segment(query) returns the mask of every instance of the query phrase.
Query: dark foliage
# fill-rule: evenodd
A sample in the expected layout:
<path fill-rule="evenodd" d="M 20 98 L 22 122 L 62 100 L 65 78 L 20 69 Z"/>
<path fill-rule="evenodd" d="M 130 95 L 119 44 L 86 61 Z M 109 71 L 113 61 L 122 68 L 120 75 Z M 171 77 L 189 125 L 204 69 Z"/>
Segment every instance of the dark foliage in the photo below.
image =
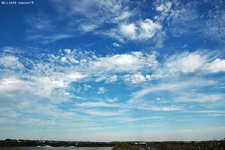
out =
<path fill-rule="evenodd" d="M 135 146 L 127 144 L 128 143 L 118 143 L 111 149 L 114 150 L 140 150 L 140 147 L 135 145 Z"/>

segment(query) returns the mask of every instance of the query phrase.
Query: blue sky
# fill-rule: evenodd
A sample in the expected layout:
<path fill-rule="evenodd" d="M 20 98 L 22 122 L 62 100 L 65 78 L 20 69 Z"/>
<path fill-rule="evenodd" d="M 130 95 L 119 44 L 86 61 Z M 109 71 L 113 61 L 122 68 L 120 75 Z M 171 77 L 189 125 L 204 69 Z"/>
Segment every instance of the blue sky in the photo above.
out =
<path fill-rule="evenodd" d="M 84 0 L 80 1 L 64 0 L 42 0 L 26 1 L 30 4 L 19 4 L 19 1 L 15 4 L 7 4 L 8 1 L 1 0 L 0 9 L 0 130 L 0 139 L 11 138 L 65 140 L 109 141 L 120 140 L 162 141 L 169 140 L 200 140 L 223 139 L 225 134 L 225 52 L 225 5 L 223 0 L 216 0 L 212 1 L 206 0 L 194 1 L 175 0 L 171 1 L 161 0 L 142 1 L 126 0 Z"/>

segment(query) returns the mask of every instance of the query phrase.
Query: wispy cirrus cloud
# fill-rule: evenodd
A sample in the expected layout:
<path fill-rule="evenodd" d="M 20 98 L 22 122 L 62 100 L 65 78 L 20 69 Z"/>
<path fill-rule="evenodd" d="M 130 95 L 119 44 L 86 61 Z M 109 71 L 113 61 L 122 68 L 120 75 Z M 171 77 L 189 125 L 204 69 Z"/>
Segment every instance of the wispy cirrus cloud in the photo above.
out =
<path fill-rule="evenodd" d="M 56 35 L 55 34 L 49 35 L 45 35 L 35 34 L 29 35 L 28 40 L 35 40 L 39 41 L 39 43 L 45 44 L 52 43 L 59 40 L 71 38 L 75 37 L 76 36 L 72 34 L 68 34 L 60 33 Z"/>
<path fill-rule="evenodd" d="M 155 20 L 160 23 L 163 23 L 164 25 L 164 30 L 169 30 L 166 32 L 168 32 L 173 36 L 180 36 L 184 34 L 189 34 L 198 31 L 197 29 L 198 29 L 197 24 L 191 24 L 192 21 L 195 20 L 197 21 L 199 14 L 198 14 L 196 9 L 194 9 L 196 5 L 196 3 L 192 2 L 186 2 L 186 4 L 182 3 L 182 2 L 178 0 L 176 1 L 171 2 L 165 1 L 156 1 L 155 4 L 155 9 L 158 14 L 154 16 L 154 20 Z"/>
<path fill-rule="evenodd" d="M 187 94 L 180 96 L 182 97 L 178 97 L 174 100 L 177 102 L 197 102 L 201 103 L 208 102 L 213 102 L 224 99 L 225 95 L 221 94 L 206 94 L 208 95 L 203 94 L 189 93 Z"/>
<path fill-rule="evenodd" d="M 157 119 L 161 119 L 164 117 L 160 116 L 156 116 L 154 117 L 147 117 L 137 118 L 133 118 L 119 117 L 121 118 L 117 117 L 115 117 L 108 120 L 112 121 L 127 122 L 133 122 L 146 120 Z"/>
<path fill-rule="evenodd" d="M 215 40 L 221 43 L 223 43 L 225 42 L 224 33 L 225 28 L 224 26 L 225 12 L 223 6 L 225 4 L 224 1 L 216 1 L 210 2 L 212 1 L 207 1 L 205 5 L 211 7 L 215 8 L 214 9 L 210 9 L 206 12 L 204 13 L 204 17 L 208 18 L 204 21 L 205 25 L 203 29 L 202 27 L 203 33 L 203 35 L 210 38 L 211 39 Z"/>
<path fill-rule="evenodd" d="M 35 16 L 31 16 L 29 15 L 25 17 L 25 21 L 28 27 L 26 30 L 27 36 L 27 40 L 30 41 L 35 41 L 38 43 L 47 44 L 52 43 L 59 40 L 71 38 L 75 37 L 75 34 L 70 32 L 69 32 L 59 25 L 58 23 L 62 22 L 61 21 L 58 17 L 53 17 L 53 16 L 42 13 L 40 13 Z"/>
<path fill-rule="evenodd" d="M 224 19 L 220 19 L 225 17 L 224 16 L 224 9 L 220 6 L 223 6 L 225 2 L 219 1 L 212 2 L 208 1 L 195 2 L 191 1 L 183 3 L 182 1 L 178 0 L 177 0 L 172 2 L 166 1 L 157 1 L 153 4 L 155 4 L 155 9 L 158 14 L 154 16 L 154 20 L 165 25 L 163 27 L 165 31 L 166 29 L 168 34 L 173 36 L 176 37 L 189 34 L 189 35 L 193 35 L 196 33 L 198 33 L 207 39 L 212 39 L 221 43 L 224 43 L 223 33 L 224 27 L 222 24 L 224 24 Z M 208 11 L 203 12 L 198 10 L 203 8 L 201 7 L 214 8 L 212 9 L 208 9 Z M 201 39 L 203 37 L 197 36 Z"/>
<path fill-rule="evenodd" d="M 77 106 L 85 108 L 89 108 L 100 107 L 117 107 L 117 108 L 121 107 L 121 104 L 112 103 L 98 102 L 87 102 L 83 103 L 75 104 Z"/>
<path fill-rule="evenodd" d="M 76 112 L 79 112 L 93 116 L 95 116 L 100 117 L 98 116 L 102 117 L 100 116 L 105 117 L 118 116 L 122 115 L 122 113 L 114 110 L 112 111 L 104 110 L 94 109 L 90 108 L 92 109 L 84 109 L 80 110 L 82 109 L 77 109 Z"/>
<path fill-rule="evenodd" d="M 59 40 L 71 38 L 77 36 L 77 34 L 81 35 L 90 32 L 97 31 L 106 25 L 109 24 L 114 26 L 132 16 L 133 14 L 132 10 L 129 7 L 129 1 L 120 1 L 114 0 L 112 1 L 108 0 L 104 1 L 98 0 L 68 1 L 63 2 L 56 0 L 50 2 L 50 6 L 57 12 L 58 16 L 53 16 L 49 13 L 40 13 L 35 16 L 25 16 L 26 23 L 30 26 L 27 31 L 28 36 L 28 40 L 34 40 L 38 41 L 43 44 L 51 43 Z"/>

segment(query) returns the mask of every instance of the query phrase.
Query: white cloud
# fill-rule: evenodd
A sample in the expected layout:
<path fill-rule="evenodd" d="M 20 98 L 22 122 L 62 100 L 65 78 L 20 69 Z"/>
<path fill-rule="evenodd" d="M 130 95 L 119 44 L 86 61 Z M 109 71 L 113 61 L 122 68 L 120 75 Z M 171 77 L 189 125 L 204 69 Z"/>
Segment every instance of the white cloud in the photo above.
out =
<path fill-rule="evenodd" d="M 207 64 L 206 65 L 206 69 L 214 73 L 218 72 L 225 71 L 225 60 L 217 59 L 212 62 Z"/>
<path fill-rule="evenodd" d="M 87 32 L 93 31 L 97 29 L 106 23 L 115 23 L 117 24 L 127 19 L 133 15 L 133 13 L 129 10 L 129 6 L 126 1 L 108 0 L 101 1 L 103 0 L 83 0 L 78 2 L 76 1 L 72 1 L 66 0 L 63 4 L 62 2 L 58 0 L 55 1 L 51 0 L 52 4 L 57 11 L 61 14 L 67 14 L 63 16 L 70 19 L 67 20 L 72 20 L 67 24 L 72 24 L 73 26 L 68 26 L 69 29 L 73 29 L 74 30 L 74 25 L 78 25 L 82 31 Z M 77 16 L 82 16 L 82 19 L 81 19 L 77 21 Z M 126 7 L 123 6 L 126 5 Z"/>
<path fill-rule="evenodd" d="M 109 91 L 103 87 L 99 87 L 99 89 L 98 94 L 102 94 L 106 92 L 107 91 Z"/>
<path fill-rule="evenodd" d="M 148 117 L 134 118 L 119 117 L 115 117 L 110 119 L 108 119 L 112 121 L 113 119 L 113 121 L 126 122 L 135 122 L 145 120 L 156 119 L 160 119 L 164 117 L 157 116 L 155 117 Z"/>
<path fill-rule="evenodd" d="M 145 21 L 141 22 L 140 23 L 140 30 L 139 39 L 148 39 L 153 37 L 156 33 L 157 31 L 158 33 L 158 29 L 159 31 L 162 27 L 160 24 L 156 23 L 155 23 L 150 19 L 146 19 Z"/>
<path fill-rule="evenodd" d="M 34 87 L 29 90 L 33 91 L 34 94 L 39 96 L 48 98 L 50 99 L 54 97 L 54 92 L 54 91 L 58 89 L 62 89 L 68 87 L 68 83 L 70 82 L 64 81 L 61 79 L 52 78 L 46 77 L 31 77 L 31 78 L 33 81 L 32 86 Z M 60 94 L 59 91 L 55 93 L 56 94 Z M 62 94 L 64 96 L 65 94 L 65 90 Z M 64 100 L 66 101 L 67 99 L 65 98 Z M 56 98 L 55 101 L 57 100 Z"/>
<path fill-rule="evenodd" d="M 67 78 L 71 81 L 78 81 L 88 76 L 89 75 L 84 75 L 78 72 L 71 72 L 71 73 L 67 75 Z"/>
<path fill-rule="evenodd" d="M 78 31 L 88 32 L 93 31 L 93 33 L 98 34 L 110 35 L 118 40 L 123 41 L 123 38 L 134 40 L 138 40 L 149 39 L 153 37 L 156 33 L 160 32 L 162 27 L 159 22 L 155 22 L 151 19 L 147 19 L 143 21 L 129 22 L 129 18 L 135 15 L 135 12 L 130 9 L 128 1 L 107 0 L 105 1 L 94 0 L 92 1 L 88 0 L 84 0 L 79 2 L 66 0 L 64 4 L 58 0 L 55 1 L 51 0 L 52 4 L 56 10 L 60 14 L 67 14 L 62 17 L 66 22 L 63 27 L 59 24 L 55 25 L 54 23 L 62 20 L 58 18 L 53 18 L 43 14 L 36 17 L 28 17 L 27 16 L 28 20 L 33 20 L 27 22 L 31 26 L 29 38 L 31 40 L 38 40 L 45 44 L 68 38 L 73 38 L 76 32 L 70 32 L 80 30 Z M 114 24 L 119 28 L 113 28 L 105 30 L 106 29 L 100 28 L 106 24 Z M 56 29 L 62 29 L 60 33 L 56 34 Z M 40 27 L 34 28 L 37 24 L 40 24 Z M 82 15 L 82 19 L 77 20 L 77 17 L 81 17 Z M 169 2 L 164 8 L 168 7 Z M 39 32 L 45 29 L 45 32 Z M 107 34 L 105 33 L 110 31 L 111 33 Z M 73 28 L 78 25 L 78 28 Z"/>
<path fill-rule="evenodd" d="M 61 102 L 63 98 L 61 97 L 65 96 L 64 101 L 68 100 L 68 98 L 73 97 L 73 94 L 67 91 L 71 89 L 73 85 L 72 82 L 83 82 L 93 80 L 100 81 L 105 80 L 105 83 L 113 83 L 121 79 L 116 73 L 124 73 L 133 72 L 147 68 L 155 68 L 157 64 L 156 58 L 154 54 L 151 54 L 139 52 L 134 52 L 126 54 L 118 54 L 109 56 L 101 57 L 97 57 L 94 53 L 75 51 L 77 50 L 63 49 L 65 50 L 60 50 L 58 54 L 48 54 L 39 55 L 41 61 L 31 60 L 28 58 L 21 56 L 21 62 L 15 56 L 9 57 L 14 62 L 24 67 L 19 69 L 23 69 L 27 70 L 25 73 L 21 74 L 16 73 L 11 67 L 13 63 L 9 63 L 9 65 L 4 65 L 4 69 L 8 68 L 9 70 L 4 73 L 4 76 L 9 76 L 6 78 L 9 82 L 10 76 L 18 81 L 11 86 L 12 90 L 17 90 L 15 88 L 18 82 L 18 90 L 25 89 L 31 93 L 38 96 L 52 99 L 52 100 L 56 98 L 57 101 Z M 104 87 L 100 87 L 98 93 L 103 93 L 107 91 Z M 23 66 L 22 62 L 29 62 L 29 69 Z M 72 58 L 77 61 L 76 66 L 74 63 L 70 63 Z M 0 57 L 1 61 L 8 57 Z M 92 86 L 88 86 L 83 88 L 85 90 Z M 144 77 L 149 79 L 149 76 Z"/>
<path fill-rule="evenodd" d="M 92 88 L 92 86 L 84 84 L 84 90 L 86 91 L 91 88 Z"/>
<path fill-rule="evenodd" d="M 210 81 L 208 81 L 200 79 L 194 79 L 196 78 L 184 81 L 177 83 L 172 82 L 172 83 L 163 84 L 159 84 L 156 86 L 148 88 L 145 88 L 139 91 L 135 92 L 132 94 L 133 96 L 129 101 L 129 103 L 136 105 L 137 104 L 141 104 L 144 96 L 146 96 L 148 94 L 155 92 L 163 91 L 167 91 L 171 92 L 176 91 L 176 93 L 178 89 L 181 90 L 187 89 L 191 87 L 192 88 L 196 87 L 200 87 L 208 85 L 210 85 L 215 84 Z"/>
<path fill-rule="evenodd" d="M 2 116 L 5 118 L 4 115 L 7 115 L 7 119 L 4 121 L 7 121 L 10 125 L 14 124 L 18 125 L 26 123 L 24 124 L 30 124 L 30 122 L 24 122 L 27 118 L 26 116 L 38 118 L 46 117 L 47 118 L 58 118 L 57 120 L 59 121 L 61 117 L 65 118 L 66 119 L 75 117 L 79 117 L 73 112 L 67 112 L 64 110 L 59 109 L 56 104 L 53 103 L 48 101 L 43 102 L 43 100 L 39 96 L 33 95 L 32 91 L 28 88 L 24 87 L 19 87 L 21 88 L 19 91 L 24 93 L 19 94 L 13 90 L 9 92 L 4 93 L 0 92 L 0 97 L 2 98 L 3 95 L 5 95 L 4 99 L 0 99 L 2 105 L 0 107 L 1 116 L 0 114 L 0 121 Z M 1 112 L 2 109 L 5 112 Z M 22 117 L 22 122 L 21 119 L 21 115 Z"/>
<path fill-rule="evenodd" d="M 214 65 L 215 62 L 223 63 L 223 60 L 219 60 L 211 62 L 210 61 L 215 59 L 216 56 L 211 58 L 211 54 L 201 53 L 188 53 L 176 54 L 169 57 L 165 57 L 161 64 L 157 61 L 155 53 L 151 54 L 142 52 L 135 52 L 103 56 L 97 56 L 93 53 L 77 51 L 75 50 L 66 49 L 61 51 L 57 54 L 39 54 L 44 58 L 39 61 L 33 60 L 29 60 L 30 64 L 29 69 L 25 68 L 28 66 L 21 63 L 30 58 L 21 57 L 16 61 L 24 66 L 22 69 L 28 70 L 23 74 L 16 74 L 10 66 L 2 66 L 9 69 L 1 80 L 0 91 L 0 97 L 8 97 L 9 94 L 16 102 L 16 96 L 22 93 L 23 96 L 18 99 L 22 99 L 25 97 L 35 97 L 35 102 L 31 104 L 28 100 L 21 101 L 23 102 L 18 109 L 26 108 L 26 113 L 38 114 L 38 111 L 43 111 L 43 115 L 49 111 L 39 108 L 44 106 L 42 104 L 37 109 L 30 107 L 34 110 L 27 109 L 32 105 L 38 104 L 38 99 L 48 99 L 44 102 L 49 102 L 50 117 L 64 111 L 59 107 L 68 107 L 68 110 L 72 111 L 69 105 L 62 105 L 66 102 L 84 100 L 88 102 L 75 105 L 79 108 L 85 108 L 86 110 L 80 111 L 75 109 L 72 114 L 64 112 L 66 117 L 72 117 L 79 113 L 87 115 L 100 116 L 114 116 L 125 113 L 121 112 L 114 112 L 116 108 L 122 109 L 135 110 L 139 109 L 145 111 L 182 111 L 186 109 L 184 105 L 174 105 L 170 103 L 161 103 L 155 100 L 158 97 L 151 98 L 149 95 L 163 91 L 171 93 L 188 89 L 191 87 L 203 87 L 208 85 L 212 85 L 212 82 L 197 78 L 191 80 L 179 82 L 181 81 L 179 77 L 176 82 L 170 80 L 166 81 L 168 76 L 164 76 L 164 78 L 155 78 L 153 73 L 154 73 L 161 69 L 168 68 L 163 71 L 173 73 L 182 72 L 186 73 L 193 72 L 200 70 L 199 74 L 208 69 L 210 65 Z M 92 85 L 92 81 L 96 81 L 98 78 L 102 78 L 101 81 L 105 81 L 105 83 L 112 83 L 117 82 L 121 84 L 121 80 L 125 79 L 129 82 L 140 85 L 143 89 L 133 93 L 131 98 L 127 101 L 126 100 L 122 103 L 117 99 L 123 99 L 120 97 L 109 99 L 107 97 L 111 97 L 110 93 L 106 93 L 109 89 L 102 87 L 96 87 Z M 211 93 L 208 97 L 206 95 L 193 97 L 187 97 L 187 99 L 172 99 L 176 102 L 183 103 L 188 102 L 188 98 L 192 98 L 192 102 L 198 102 L 203 103 L 208 102 L 219 101 L 221 97 Z M 101 94 L 105 93 L 106 98 L 104 102 L 91 102 L 87 94 L 93 94 L 93 89 L 97 89 L 96 93 Z M 147 84 L 146 81 L 151 81 L 153 80 L 162 81 L 162 84 L 151 84 Z M 102 108 L 113 109 L 113 114 L 108 111 L 97 110 L 97 108 Z M 60 61 L 63 56 L 67 59 L 66 65 Z M 70 58 L 72 58 L 81 63 L 70 63 Z M 86 93 L 81 97 L 76 92 L 80 89 L 79 94 Z M 198 65 L 193 67 L 189 62 L 192 62 Z M 168 71 L 174 68 L 178 69 L 174 71 Z M 181 98 L 183 93 L 181 92 L 178 98 Z M 204 67 L 207 61 L 207 67 Z M 172 65 L 168 67 L 168 64 L 174 64 Z M 90 110 L 89 108 L 95 108 Z"/>
<path fill-rule="evenodd" d="M 146 75 L 146 80 L 151 80 L 151 76 L 150 75 Z"/>
<path fill-rule="evenodd" d="M 20 80 L 16 78 L 4 78 L 0 80 L 0 91 L 2 92 L 6 92 L 4 93 L 9 92 L 15 91 L 28 90 L 30 88 L 29 85 L 30 84 L 26 84 L 28 83 L 22 80 Z"/>
<path fill-rule="evenodd" d="M 138 106 L 139 109 L 147 110 L 160 111 L 179 111 L 184 110 L 183 106 L 182 105 L 180 106 L 176 106 L 172 105 L 170 106 L 154 106 L 150 107 L 152 106 L 148 107 Z"/>
<path fill-rule="evenodd" d="M 93 116 L 103 116 L 104 117 L 117 116 L 121 115 L 121 113 L 117 111 L 118 112 L 114 111 L 106 111 L 102 110 L 90 109 L 84 109 L 80 110 L 76 110 Z"/>
<path fill-rule="evenodd" d="M 63 57 L 59 60 L 62 62 L 66 62 L 67 60 L 67 58 L 65 57 Z"/>
<path fill-rule="evenodd" d="M 209 10 L 204 13 L 206 14 L 200 14 L 203 15 L 207 18 L 203 23 L 201 27 L 203 34 L 204 35 L 208 38 L 212 39 L 213 40 L 221 43 L 225 43 L 225 32 L 224 34 L 225 26 L 224 28 L 225 20 L 225 11 L 222 6 L 224 5 L 224 3 L 223 1 L 219 2 L 214 2 L 214 1 L 207 3 L 212 6 L 209 6 L 215 8 L 213 9 L 209 9 Z"/>
<path fill-rule="evenodd" d="M 35 62 L 35 60 L 29 60 L 32 69 L 26 69 L 22 63 L 29 59 L 20 57 L 21 61 L 16 57 L 11 55 L 9 60 L 11 60 L 9 64 L 2 67 L 10 69 L 12 70 L 7 71 L 4 76 L 10 76 L 4 79 L 17 79 L 21 85 L 23 85 L 29 91 L 35 95 L 50 98 L 57 94 L 59 99 L 60 98 L 66 95 L 65 100 L 74 95 L 68 91 L 73 86 L 72 82 L 82 82 L 97 81 L 95 82 L 105 81 L 105 83 L 112 83 L 123 80 L 131 83 L 138 84 L 149 81 L 168 78 L 173 75 L 180 72 L 187 73 L 192 73 L 198 71 L 199 74 L 206 73 L 224 71 L 224 60 L 218 59 L 212 62 L 209 62 L 216 57 L 211 56 L 212 54 L 196 52 L 191 53 L 187 52 L 166 57 L 161 66 L 156 59 L 156 55 L 142 52 L 133 52 L 125 54 L 119 54 L 104 56 L 106 57 L 97 56 L 93 53 L 76 51 L 76 50 L 65 49 L 56 54 L 42 55 L 43 59 L 41 60 L 50 60 L 45 62 Z M 12 64 L 22 64 L 18 68 L 27 70 L 27 72 L 23 74 L 17 74 L 13 72 Z M 102 87 L 97 90 L 98 94 L 104 93 L 108 90 Z M 67 66 L 60 62 L 62 58 L 67 62 Z M 73 59 L 81 63 L 70 63 L 70 59 Z M 139 92 L 132 98 L 136 99 L 141 92 Z M 6 56 L 0 57 L 0 59 L 5 61 Z M 89 86 L 80 89 L 86 90 L 89 89 Z M 160 88 L 155 87 L 158 91 Z M 176 86 L 176 84 L 168 86 Z M 18 89 L 22 87 L 19 85 Z M 78 91 L 79 87 L 75 90 Z M 151 72 L 151 75 L 147 74 Z M 17 84 L 15 83 L 15 88 Z M 13 84 L 11 87 L 13 89 Z"/>
<path fill-rule="evenodd" d="M 158 13 L 155 17 L 154 15 L 154 20 L 157 22 L 164 24 L 164 30 L 166 30 L 171 36 L 175 36 L 178 37 L 184 34 L 186 34 L 192 32 L 194 31 L 192 30 L 197 30 L 201 27 L 202 29 L 202 24 L 200 27 L 199 24 L 191 23 L 194 22 L 199 22 L 199 16 L 203 14 L 198 14 L 198 11 L 195 9 L 196 7 L 195 3 L 191 2 L 184 4 L 179 1 L 168 2 L 166 1 L 158 1 L 156 2 L 155 3 L 155 9 Z"/>
<path fill-rule="evenodd" d="M 206 61 L 206 58 L 205 58 L 199 54 L 195 53 L 182 53 L 184 54 L 172 56 L 166 63 L 166 66 L 170 72 L 176 72 L 181 71 L 179 72 L 189 73 L 194 72 L 199 69 L 201 69 L 201 68 Z"/>
<path fill-rule="evenodd" d="M 47 30 L 51 30 L 52 24 L 53 23 L 51 18 L 47 16 L 42 13 L 40 13 L 36 16 L 26 16 L 25 21 L 29 24 L 31 29 L 30 30 L 34 32 L 34 30 L 38 30 L 38 31 L 42 30 L 47 31 Z"/>
<path fill-rule="evenodd" d="M 214 102 L 220 100 L 222 100 L 224 97 L 224 95 L 220 94 L 206 94 L 208 95 L 202 94 L 198 94 L 188 93 L 190 94 L 186 94 L 181 97 L 176 98 L 175 101 L 178 102 L 197 102 L 201 103 L 208 102 Z"/>
<path fill-rule="evenodd" d="M 88 24 L 89 25 L 83 25 L 81 28 L 83 31 L 88 32 L 95 30 L 97 27 L 96 25 L 92 25 Z"/>
<path fill-rule="evenodd" d="M 111 33 L 112 36 L 117 37 L 119 35 L 126 38 L 126 39 L 135 40 L 145 40 L 150 39 L 154 37 L 156 33 L 161 32 L 162 26 L 158 23 L 152 21 L 154 20 L 149 19 L 145 19 L 147 20 L 136 22 L 138 23 L 122 24 L 119 27 L 119 29 L 115 29 L 111 31 L 115 33 L 113 34 Z"/>
<path fill-rule="evenodd" d="M 115 21 L 116 22 L 121 21 L 130 17 L 131 15 L 132 17 L 132 13 L 128 11 L 124 11 L 121 15 L 122 16 L 119 16 L 114 19 Z"/>
<path fill-rule="evenodd" d="M 146 75 L 146 77 L 144 76 L 139 72 L 137 74 L 131 75 L 125 75 L 125 81 L 128 81 L 134 83 L 139 83 L 144 82 L 148 80 L 150 80 L 150 75 Z"/>
<path fill-rule="evenodd" d="M 161 5 L 156 7 L 156 10 L 161 12 L 165 12 L 164 13 L 169 11 L 171 9 L 172 3 L 170 2 L 166 2 L 168 3 L 162 4 Z"/>
<path fill-rule="evenodd" d="M 81 100 L 86 100 L 86 98 L 81 97 L 77 96 L 73 96 L 73 98 Z"/>
<path fill-rule="evenodd" d="M 86 103 L 75 104 L 76 106 L 81 107 L 87 108 L 102 107 L 121 107 L 121 105 L 120 104 L 116 104 L 101 102 L 84 102 Z M 114 102 L 118 99 L 113 99 L 113 103 Z"/>
<path fill-rule="evenodd" d="M 45 78 L 36 78 L 36 80 L 44 85 L 46 85 L 47 86 L 48 84 L 48 87 L 58 88 L 67 86 L 66 82 L 65 82 L 61 80 L 57 80 L 51 79 L 47 77 L 43 77 Z"/>
<path fill-rule="evenodd" d="M 80 63 L 77 59 L 76 61 L 77 57 L 75 60 L 76 55 L 75 57 L 74 55 L 76 51 L 76 50 L 71 51 L 70 49 L 66 49 L 62 50 L 66 53 L 64 55 L 62 51 L 58 56 L 51 55 L 53 61 L 57 61 L 60 57 L 60 61 L 63 63 L 71 63 L 76 64 Z"/>
<path fill-rule="evenodd" d="M 10 58 L 10 63 L 9 63 L 3 67 L 7 70 L 2 74 L 3 78 L 1 82 L 5 85 L 4 90 L 12 91 L 12 96 L 17 90 L 24 93 L 28 93 L 38 96 L 36 97 L 47 98 L 59 102 L 63 101 L 67 101 L 71 97 L 74 95 L 70 93 L 65 90 L 71 88 L 70 83 L 75 82 L 79 82 L 85 78 L 89 75 L 82 73 L 73 71 L 76 66 L 69 64 L 69 59 L 67 58 L 76 58 L 76 55 L 74 55 L 74 51 L 67 49 L 63 51 L 59 51 L 61 52 L 57 55 L 50 54 L 40 55 L 36 57 L 41 57 L 39 62 L 35 59 L 31 60 L 28 58 L 29 54 L 26 54 L 28 57 L 24 57 L 22 54 L 20 58 L 21 59 L 21 63 L 17 57 L 12 56 L 4 58 Z M 11 66 L 18 66 L 13 64 L 21 64 L 16 71 L 12 71 L 16 68 Z M 63 61 L 68 63 L 66 66 L 60 62 Z M 4 57 L 1 57 L 0 59 L 3 60 Z M 25 71 L 21 74 L 20 71 Z M 67 53 L 65 56 L 63 52 Z"/>
<path fill-rule="evenodd" d="M 225 114 L 225 111 L 211 110 L 201 110 L 199 111 L 194 111 L 192 112 L 199 113 L 208 113 L 206 114 L 210 113 L 223 114 Z"/>
<path fill-rule="evenodd" d="M 26 15 L 25 17 L 25 21 L 29 27 L 28 27 L 26 31 L 28 39 L 28 40 L 32 40 L 38 43 L 45 44 L 51 43 L 59 40 L 66 39 L 74 37 L 74 34 L 70 32 L 72 34 L 69 34 L 58 25 L 57 24 L 58 19 L 52 16 L 44 14 L 45 13 L 39 13 L 36 15 Z M 60 31 L 62 32 L 59 32 Z"/>
<path fill-rule="evenodd" d="M 74 59 L 74 58 L 71 57 L 68 58 L 70 61 L 71 62 L 76 64 L 80 62 L 79 61 Z"/>
<path fill-rule="evenodd" d="M 165 60 L 164 67 L 160 69 L 158 69 L 158 73 L 160 74 L 153 74 L 152 77 L 165 77 L 171 75 L 175 75 L 175 74 L 180 72 L 187 73 L 194 73 L 198 72 L 202 74 L 216 73 L 225 71 L 225 60 L 223 60 L 219 58 L 220 56 L 214 52 L 202 51 L 204 52 L 197 51 L 195 52 L 185 52 L 180 54 L 176 54 L 172 55 Z"/>
<path fill-rule="evenodd" d="M 113 98 L 115 99 L 107 99 L 107 101 L 113 103 L 113 102 L 117 102 L 118 100 L 118 98 Z"/>
<path fill-rule="evenodd" d="M 165 8 L 163 4 L 159 5 L 161 6 L 156 7 L 156 10 L 159 11 L 164 11 Z"/>
<path fill-rule="evenodd" d="M 90 62 L 90 65 L 93 70 L 100 71 L 106 71 L 111 72 L 109 71 L 116 72 L 127 72 L 136 71 L 145 67 L 153 68 L 157 66 L 158 63 L 154 54 L 144 54 L 141 52 L 133 52 L 129 54 L 117 54 L 112 56 L 102 57 L 97 59 L 97 60 Z"/>
<path fill-rule="evenodd" d="M 142 110 L 155 111 L 180 111 L 185 110 L 184 106 L 182 105 L 172 105 L 164 106 L 156 105 L 152 105 L 149 103 L 145 101 L 137 100 L 139 101 L 133 102 L 129 101 L 128 104 L 129 106 L 130 104 L 130 108 Z"/>
<path fill-rule="evenodd" d="M 2 65 L 6 68 L 18 69 L 22 69 L 24 67 L 23 64 L 19 62 L 19 58 L 14 56 L 3 56 L 5 57 L 1 57 L 0 60 L 0 65 Z"/>
<path fill-rule="evenodd" d="M 113 46 L 116 47 L 120 47 L 120 44 L 119 44 L 115 42 L 114 44 L 113 42 Z"/>
<path fill-rule="evenodd" d="M 190 72 L 194 72 L 197 69 L 201 67 L 204 63 L 204 59 L 199 55 L 193 55 L 191 54 L 187 56 L 188 57 L 183 58 L 180 60 L 179 60 L 178 64 L 180 61 L 181 65 L 182 66 L 179 66 L 182 72 L 186 73 Z"/>
<path fill-rule="evenodd" d="M 160 15 L 155 16 L 154 19 L 158 21 L 159 22 L 164 22 L 164 20 L 168 19 L 172 19 L 170 18 L 177 15 L 174 10 L 171 10 L 172 3 L 170 2 L 166 2 L 168 3 L 161 3 L 160 6 L 156 6 L 156 10 L 160 12 Z"/>
<path fill-rule="evenodd" d="M 114 75 L 106 79 L 106 83 L 112 83 L 117 81 L 117 75 Z"/>
<path fill-rule="evenodd" d="M 64 49 L 64 50 L 67 54 L 71 54 L 71 50 L 69 49 Z"/>
<path fill-rule="evenodd" d="M 98 77 L 97 78 L 95 81 L 96 82 L 100 82 L 104 80 L 107 80 L 107 77 L 103 75 Z"/>
<path fill-rule="evenodd" d="M 135 39 L 136 37 L 136 31 L 137 27 L 133 24 L 127 24 L 129 25 L 123 24 L 120 26 L 120 32 L 121 32 L 123 36 L 127 37 L 129 39 Z"/>
<path fill-rule="evenodd" d="M 36 40 L 37 42 L 37 39 L 40 43 L 45 44 L 52 43 L 56 41 L 64 39 L 72 38 L 75 36 L 71 34 L 65 34 L 63 33 L 61 34 L 45 35 L 38 34 L 34 35 L 30 35 L 28 39 L 29 40 Z"/>
<path fill-rule="evenodd" d="M 0 93 L 5 93 L 2 95 L 11 95 L 12 98 L 17 97 L 19 97 L 19 93 L 23 94 L 21 96 L 23 100 L 23 98 L 27 96 L 30 97 L 34 96 L 37 98 L 47 98 L 56 102 L 65 101 L 66 101 L 69 96 L 70 98 L 70 95 L 66 95 L 67 92 L 62 89 L 69 87 L 68 86 L 68 82 L 63 81 L 61 80 L 57 80 L 51 79 L 47 77 L 33 77 L 27 80 L 23 80 L 14 78 L 5 78 L 0 81 L 0 83 L 2 83 L 0 87 Z"/>

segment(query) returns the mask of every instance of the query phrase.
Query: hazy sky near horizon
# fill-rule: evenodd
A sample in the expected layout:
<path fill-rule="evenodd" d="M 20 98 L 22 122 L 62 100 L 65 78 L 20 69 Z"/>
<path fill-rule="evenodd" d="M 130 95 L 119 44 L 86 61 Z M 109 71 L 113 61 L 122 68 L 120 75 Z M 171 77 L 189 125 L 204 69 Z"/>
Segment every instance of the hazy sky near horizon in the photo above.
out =
<path fill-rule="evenodd" d="M 21 4 L 17 1 L 1 0 L 0 9 L 0 139 L 11 138 L 27 139 L 76 140 L 99 141 L 130 140 L 159 141 L 170 140 L 208 140 L 225 138 L 225 28 L 225 0 L 219 0 L 123 0 L 26 0 L 27 4 Z"/>

